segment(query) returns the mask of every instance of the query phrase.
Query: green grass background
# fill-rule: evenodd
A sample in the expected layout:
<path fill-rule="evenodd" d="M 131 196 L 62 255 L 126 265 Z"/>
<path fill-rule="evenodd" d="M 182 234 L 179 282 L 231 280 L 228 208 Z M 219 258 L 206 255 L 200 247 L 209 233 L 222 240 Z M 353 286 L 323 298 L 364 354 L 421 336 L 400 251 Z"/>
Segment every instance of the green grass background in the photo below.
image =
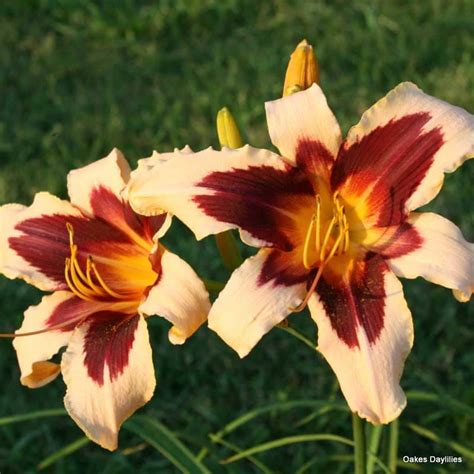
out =
<path fill-rule="evenodd" d="M 474 107 L 474 6 L 472 0 L 376 1 L 234 0 L 92 1 L 4 0 L 0 8 L 0 202 L 30 203 L 35 193 L 43 189 L 64 197 L 67 170 L 84 165 L 107 154 L 113 146 L 122 149 L 132 165 L 154 149 L 165 151 L 188 144 L 195 149 L 217 144 L 214 127 L 215 112 L 224 105 L 231 106 L 249 143 L 268 148 L 263 102 L 279 97 L 288 56 L 296 44 L 305 37 L 315 45 L 321 68 L 322 85 L 344 130 L 357 121 L 364 110 L 402 80 L 412 80 L 429 93 L 472 111 Z M 242 361 L 213 333 L 203 328 L 184 347 L 173 347 L 167 342 L 165 322 L 157 318 L 150 322 L 158 384 L 154 399 L 141 411 L 162 421 L 197 452 L 209 434 L 243 412 L 278 400 L 342 398 L 332 372 L 321 357 L 283 332 L 275 329 Z M 418 280 L 404 282 L 406 296 L 414 316 L 416 340 L 402 379 L 403 388 L 447 395 L 472 406 L 474 402 L 473 308 L 456 302 L 448 290 Z M 70 418 L 60 417 L 0 427 L 0 472 L 5 473 L 35 472 L 35 466 L 48 455 L 82 435 Z M 408 422 L 423 425 L 445 438 L 472 447 L 474 426 L 467 413 L 450 411 L 446 406 L 411 401 L 400 419 L 400 455 L 456 455 L 453 450 L 423 438 L 409 430 Z M 51 467 L 49 473 L 75 473 L 176 472 L 172 465 L 149 446 L 130 455 L 121 450 L 139 444 L 141 440 L 125 430 L 120 435 L 120 450 L 111 454 L 91 444 Z M 350 417 L 343 413 L 325 414 L 299 427 L 296 423 L 310 412 L 302 409 L 284 413 L 274 413 L 235 432 L 228 440 L 242 448 L 282 436 L 303 433 L 328 432 L 351 437 Z M 0 416 L 62 406 L 65 388 L 61 378 L 41 390 L 22 388 L 11 342 L 3 339 L 0 343 Z M 352 465 L 331 457 L 350 453 L 349 449 L 327 442 L 281 448 L 258 457 L 276 472 L 291 473 L 314 457 L 310 472 L 352 472 Z M 472 186 L 474 169 L 469 165 L 447 178 L 441 194 L 427 207 L 458 223 L 467 239 L 473 240 Z M 185 227 L 175 222 L 165 241 L 175 251 L 190 261 L 202 276 L 225 279 L 226 273 L 217 259 L 212 237 L 196 244 Z M 40 293 L 24 284 L 1 278 L 0 283 L 1 331 L 11 331 L 19 326 L 24 309 L 39 301 Z M 231 452 L 216 445 L 207 459 L 213 472 L 255 472 L 255 467 L 246 461 L 223 467 L 217 463 Z M 306 314 L 293 316 L 290 322 L 314 339 L 317 331 Z M 426 472 L 472 472 L 473 463 L 460 465 L 425 467 Z"/>

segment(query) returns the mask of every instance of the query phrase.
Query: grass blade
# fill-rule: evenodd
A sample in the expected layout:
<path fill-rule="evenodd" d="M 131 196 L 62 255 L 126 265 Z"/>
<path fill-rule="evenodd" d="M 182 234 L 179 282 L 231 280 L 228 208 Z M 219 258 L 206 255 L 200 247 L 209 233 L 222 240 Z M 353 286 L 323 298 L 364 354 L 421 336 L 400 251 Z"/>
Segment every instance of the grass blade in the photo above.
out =
<path fill-rule="evenodd" d="M 453 411 L 472 417 L 474 417 L 474 409 L 470 406 L 463 403 L 451 397 L 444 395 L 439 394 L 420 391 L 409 391 L 406 393 L 408 400 L 413 401 L 433 402 L 443 406 L 449 407 Z"/>
<path fill-rule="evenodd" d="M 245 450 L 220 462 L 226 464 L 248 457 L 252 455 L 274 449 L 284 446 L 297 443 L 321 441 L 330 441 L 353 446 L 353 442 L 349 439 L 337 435 L 329 434 L 307 434 L 303 435 L 299 435 L 282 438 L 261 444 Z"/>
<path fill-rule="evenodd" d="M 438 444 L 443 445 L 448 447 L 454 451 L 467 458 L 474 461 L 474 451 L 469 448 L 458 443 L 454 441 L 449 440 L 442 438 L 432 431 L 428 429 L 412 423 L 408 423 L 408 427 L 413 431 L 421 436 L 426 438 Z"/>
<path fill-rule="evenodd" d="M 40 418 L 58 416 L 62 416 L 67 415 L 66 409 L 61 408 L 56 409 L 50 409 L 31 412 L 24 414 L 16 415 L 0 418 L 0 426 L 26 421 L 28 421 Z"/>
<path fill-rule="evenodd" d="M 124 427 L 142 438 L 169 460 L 175 466 L 182 472 L 189 473 L 201 473 L 210 474 L 210 472 L 184 445 L 175 435 L 162 424 L 156 420 L 143 416 L 136 416 L 125 423 Z"/>
<path fill-rule="evenodd" d="M 271 474 L 274 472 L 273 471 L 260 461 L 256 458 L 252 456 L 248 456 L 247 459 L 251 462 L 259 469 L 266 474 Z M 237 453 L 241 453 L 242 451 L 239 447 L 224 440 L 220 439 L 216 439 L 215 442 L 216 444 L 220 444 Z M 212 437 L 211 435 L 211 439 L 212 441 Z"/>
<path fill-rule="evenodd" d="M 38 470 L 42 470 L 48 467 L 56 462 L 62 458 L 66 457 L 71 454 L 78 450 L 87 444 L 91 442 L 88 438 L 84 436 L 79 438 L 73 442 L 65 446 L 49 456 L 39 463 L 37 467 Z"/>
<path fill-rule="evenodd" d="M 239 427 L 262 415 L 266 414 L 272 411 L 284 410 L 290 410 L 294 408 L 307 407 L 315 408 L 330 407 L 333 409 L 344 411 L 348 411 L 348 408 L 346 404 L 338 402 L 329 402 L 326 400 L 298 400 L 294 401 L 278 402 L 254 409 L 240 416 L 227 424 L 218 432 L 211 435 L 215 439 L 220 439 L 235 430 Z"/>

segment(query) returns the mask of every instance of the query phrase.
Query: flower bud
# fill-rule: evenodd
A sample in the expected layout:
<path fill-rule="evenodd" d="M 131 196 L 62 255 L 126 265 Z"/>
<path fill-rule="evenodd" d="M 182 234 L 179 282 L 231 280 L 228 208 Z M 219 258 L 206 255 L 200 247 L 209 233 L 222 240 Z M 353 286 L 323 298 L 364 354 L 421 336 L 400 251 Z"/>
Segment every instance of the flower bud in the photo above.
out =
<path fill-rule="evenodd" d="M 308 44 L 306 40 L 302 40 L 297 46 L 291 55 L 289 63 L 287 68 L 283 90 L 283 96 L 285 96 L 307 89 L 314 83 L 319 83 L 319 70 L 316 58 L 312 46 Z"/>
<path fill-rule="evenodd" d="M 228 108 L 224 107 L 218 112 L 217 117 L 217 131 L 219 140 L 221 147 L 226 147 L 234 149 L 239 148 L 243 146 L 243 144 L 240 133 L 234 118 Z"/>

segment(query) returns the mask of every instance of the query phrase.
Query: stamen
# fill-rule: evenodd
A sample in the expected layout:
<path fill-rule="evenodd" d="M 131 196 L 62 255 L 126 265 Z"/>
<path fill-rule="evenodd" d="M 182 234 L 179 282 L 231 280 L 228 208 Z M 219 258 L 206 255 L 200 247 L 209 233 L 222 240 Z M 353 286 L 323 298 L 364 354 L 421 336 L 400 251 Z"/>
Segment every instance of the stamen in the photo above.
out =
<path fill-rule="evenodd" d="M 92 257 L 90 257 L 90 264 L 95 276 L 99 282 L 99 283 L 104 290 L 111 296 L 118 299 L 126 299 L 129 297 L 120 294 L 111 289 L 104 281 L 99 273 L 95 264 L 93 261 Z"/>
<path fill-rule="evenodd" d="M 321 220 L 321 199 L 319 194 L 317 195 L 316 196 L 316 233 L 315 240 L 316 254 L 318 254 L 320 250 L 320 246 Z"/>
<path fill-rule="evenodd" d="M 85 282 L 87 285 L 87 279 L 80 268 L 77 260 L 76 251 L 75 247 L 73 253 L 72 251 L 70 266 L 70 274 L 72 281 L 76 288 L 80 292 L 85 295 L 91 297 L 96 296 L 96 292 L 91 289 L 84 284 Z"/>
<path fill-rule="evenodd" d="M 314 279 L 309 290 L 308 291 L 303 301 L 300 305 L 295 308 L 290 309 L 293 312 L 301 312 L 306 306 L 310 298 L 314 292 L 319 281 L 322 275 L 324 269 L 327 263 L 331 260 L 335 253 L 343 236 L 343 233 L 340 233 L 333 246 L 327 258 L 322 262 Z"/>
<path fill-rule="evenodd" d="M 325 260 L 325 252 L 327 244 L 333 228 L 336 221 L 336 217 L 334 215 L 329 225 L 324 238 L 320 252 L 320 260 L 323 261 Z"/>
<path fill-rule="evenodd" d="M 303 264 L 306 269 L 310 269 L 311 267 L 310 263 L 308 261 L 308 256 L 309 244 L 312 233 L 313 228 L 314 228 L 316 216 L 314 213 L 309 224 L 305 239 L 303 251 Z"/>
<path fill-rule="evenodd" d="M 70 278 L 69 274 L 71 270 L 71 262 L 69 258 L 68 257 L 65 261 L 65 271 L 64 273 L 67 285 L 74 295 L 76 295 L 78 298 L 83 299 L 89 301 L 94 301 L 94 299 L 80 292 L 78 288 L 74 285 Z"/>

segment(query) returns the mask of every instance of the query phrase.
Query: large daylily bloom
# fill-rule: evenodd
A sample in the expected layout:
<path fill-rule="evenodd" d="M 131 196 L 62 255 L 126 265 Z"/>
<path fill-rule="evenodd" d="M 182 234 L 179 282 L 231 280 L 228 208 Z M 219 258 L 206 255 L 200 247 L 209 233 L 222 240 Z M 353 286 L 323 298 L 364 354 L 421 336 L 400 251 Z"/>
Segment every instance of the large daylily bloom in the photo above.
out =
<path fill-rule="evenodd" d="M 42 290 L 54 293 L 44 297 L 39 305 L 30 307 L 14 341 L 20 367 L 22 384 L 32 388 L 43 386 L 61 373 L 67 386 L 65 405 L 70 415 L 92 440 L 111 450 L 116 449 L 118 431 L 124 420 L 151 398 L 155 388 L 155 377 L 145 318 L 156 314 L 164 317 L 173 324 L 168 336 L 172 343 L 181 344 L 205 321 L 210 307 L 208 295 L 202 282 L 188 264 L 165 248 L 159 241 L 170 225 L 170 217 L 166 214 L 150 218 L 137 216 L 120 194 L 129 177 L 130 169 L 122 154 L 114 149 L 107 157 L 68 174 L 68 188 L 71 202 L 61 200 L 47 193 L 38 193 L 30 207 L 14 204 L 0 206 L 0 272 L 10 278 L 21 278 Z M 59 365 L 49 360 L 64 346 L 68 346 Z"/>
<path fill-rule="evenodd" d="M 473 249 L 455 225 L 437 214 L 411 212 L 433 199 L 441 188 L 444 172 L 454 171 L 474 150 L 474 118 L 464 110 L 427 95 L 411 83 L 403 83 L 368 110 L 343 142 L 340 128 L 317 84 L 307 90 L 266 104 L 270 137 L 283 156 L 246 146 L 236 150 L 216 151 L 209 149 L 194 154 L 175 152 L 167 161 L 156 157 L 138 170 L 129 183 L 129 196 L 132 207 L 138 212 L 150 216 L 163 209 L 173 213 L 194 231 L 198 239 L 237 227 L 245 243 L 262 248 L 236 270 L 214 304 L 209 315 L 209 325 L 243 358 L 264 334 L 294 311 L 300 310 L 308 303 L 311 314 L 318 326 L 318 348 L 334 370 L 351 409 L 374 423 L 388 423 L 400 414 L 407 401 L 399 385 L 404 362 L 413 344 L 413 324 L 398 277 L 414 278 L 418 276 L 452 289 L 459 300 L 468 301 L 474 284 Z"/>

